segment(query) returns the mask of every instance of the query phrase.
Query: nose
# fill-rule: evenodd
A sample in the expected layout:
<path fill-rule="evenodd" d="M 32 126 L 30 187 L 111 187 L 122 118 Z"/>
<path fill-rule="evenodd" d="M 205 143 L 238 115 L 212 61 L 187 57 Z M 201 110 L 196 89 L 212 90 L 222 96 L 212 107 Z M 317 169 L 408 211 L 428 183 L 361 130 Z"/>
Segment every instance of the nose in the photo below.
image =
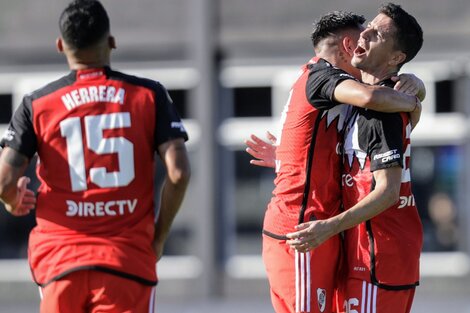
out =
<path fill-rule="evenodd" d="M 364 40 L 364 41 L 368 41 L 370 30 L 371 29 L 367 28 L 363 30 L 360 34 L 360 38 Z"/>

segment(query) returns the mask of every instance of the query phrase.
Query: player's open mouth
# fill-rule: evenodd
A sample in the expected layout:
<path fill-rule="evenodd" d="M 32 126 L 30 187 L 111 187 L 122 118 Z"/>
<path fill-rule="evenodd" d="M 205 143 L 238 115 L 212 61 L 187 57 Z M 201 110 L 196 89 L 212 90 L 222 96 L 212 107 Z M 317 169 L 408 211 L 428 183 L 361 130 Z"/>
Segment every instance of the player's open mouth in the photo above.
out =
<path fill-rule="evenodd" d="M 366 50 L 362 47 L 358 45 L 354 51 L 354 55 L 356 56 L 360 56 L 364 54 L 365 54 Z"/>

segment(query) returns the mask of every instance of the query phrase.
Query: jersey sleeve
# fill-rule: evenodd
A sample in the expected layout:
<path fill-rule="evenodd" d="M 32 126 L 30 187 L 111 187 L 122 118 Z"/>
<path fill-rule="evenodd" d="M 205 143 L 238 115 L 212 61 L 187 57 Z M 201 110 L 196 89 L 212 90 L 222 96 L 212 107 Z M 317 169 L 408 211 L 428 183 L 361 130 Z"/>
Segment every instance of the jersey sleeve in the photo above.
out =
<path fill-rule="evenodd" d="M 174 106 L 171 98 L 164 86 L 158 83 L 155 90 L 156 94 L 156 117 L 155 140 L 156 147 L 170 140 L 178 138 L 182 138 L 186 141 L 189 139 L 180 117 Z"/>
<path fill-rule="evenodd" d="M 403 167 L 403 150 L 404 142 L 403 125 L 404 121 L 399 113 L 381 113 L 375 112 L 373 113 L 379 117 L 373 120 L 369 135 L 369 142 L 368 153 L 370 157 L 370 168 L 372 172 L 376 170 L 398 166 Z"/>
<path fill-rule="evenodd" d="M 0 141 L 0 145 L 2 148 L 9 147 L 30 158 L 33 157 L 37 150 L 37 139 L 34 131 L 32 117 L 32 104 L 31 100 L 27 95 L 23 99 L 21 104 L 15 112 L 5 133 Z"/>
<path fill-rule="evenodd" d="M 333 66 L 326 62 L 318 62 L 320 63 L 312 64 L 306 86 L 306 93 L 309 103 L 318 109 L 329 109 L 341 103 L 336 102 L 333 97 L 334 91 L 339 82 L 349 79 L 355 79 L 354 77 L 342 70 Z"/>

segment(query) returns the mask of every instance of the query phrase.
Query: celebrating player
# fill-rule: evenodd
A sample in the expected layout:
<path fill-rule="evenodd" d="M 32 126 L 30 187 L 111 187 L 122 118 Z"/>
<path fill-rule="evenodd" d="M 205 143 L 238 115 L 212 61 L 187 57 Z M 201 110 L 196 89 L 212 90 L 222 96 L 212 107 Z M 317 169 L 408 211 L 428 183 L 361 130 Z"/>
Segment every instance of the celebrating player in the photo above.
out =
<path fill-rule="evenodd" d="M 1 141 L 3 150 L 0 156 L 0 198 L 12 215 L 26 215 L 36 206 L 36 226 L 29 236 L 29 260 L 34 280 L 40 287 L 42 299 L 39 311 L 44 313 L 65 312 L 74 313 L 97 312 L 153 312 L 154 300 L 154 287 L 157 283 L 156 264 L 162 253 L 164 243 L 173 220 L 181 204 L 189 180 L 190 170 L 185 144 L 187 134 L 165 88 L 157 82 L 120 73 L 110 68 L 110 54 L 115 45 L 115 39 L 111 36 L 108 15 L 100 2 L 93 0 L 74 0 L 61 14 L 59 23 L 61 36 L 57 40 L 57 49 L 64 53 L 71 70 L 69 74 L 24 97 Z M 154 176 L 155 151 L 159 154 L 167 170 L 167 176 L 162 189 L 160 209 L 157 219 L 154 213 Z M 22 176 L 27 165 L 35 153 L 39 154 L 38 174 L 41 184 L 36 199 L 32 191 L 27 188 L 28 179 Z"/>
<path fill-rule="evenodd" d="M 384 111 L 412 111 L 416 109 L 416 98 L 385 87 L 363 85 L 346 72 L 359 76 L 359 71 L 350 64 L 364 20 L 362 16 L 341 12 L 333 12 L 322 17 L 315 25 L 312 38 L 316 55 L 303 69 L 302 74 L 291 90 L 290 96 L 281 118 L 282 130 L 276 150 L 276 173 L 274 196 L 268 206 L 265 217 L 263 234 L 263 256 L 270 284 L 272 301 L 276 312 L 331 312 L 340 251 L 340 241 L 338 237 L 333 237 L 313 251 L 293 251 L 286 243 L 286 234 L 293 231 L 298 224 L 312 220 L 329 218 L 339 213 L 341 204 L 340 171 L 341 153 L 341 133 L 346 120 L 349 107 L 340 103 L 349 103 L 357 106 Z M 252 137 L 253 142 L 247 141 L 248 150 L 253 156 L 262 158 L 257 165 L 268 166 L 273 163 L 269 155 L 273 150 L 270 145 L 261 141 L 256 137 Z M 415 85 L 424 86 L 412 79 L 410 83 L 402 83 L 402 87 L 413 93 L 418 92 L 424 96 L 424 90 L 416 90 Z M 329 110 L 317 110 L 311 104 L 331 106 Z"/>
<path fill-rule="evenodd" d="M 420 219 L 411 189 L 410 164 L 410 136 L 412 125 L 406 113 L 385 114 L 356 107 L 346 129 L 344 145 L 345 157 L 342 183 L 343 189 L 343 203 L 346 211 L 329 219 L 309 222 L 298 226 L 301 231 L 286 235 L 292 239 L 288 242 L 299 251 L 322 245 L 325 240 L 345 230 L 347 277 L 344 307 L 347 312 L 359 312 L 406 313 L 410 312 L 415 290 L 419 280 L 419 260 L 423 237 Z M 397 5 L 390 3 L 381 7 L 378 14 L 361 34 L 352 62 L 357 67 L 361 69 L 363 81 L 371 84 L 393 87 L 393 82 L 389 80 L 400 68 L 403 64 L 413 59 L 422 46 L 423 38 L 421 27 L 414 18 Z"/>

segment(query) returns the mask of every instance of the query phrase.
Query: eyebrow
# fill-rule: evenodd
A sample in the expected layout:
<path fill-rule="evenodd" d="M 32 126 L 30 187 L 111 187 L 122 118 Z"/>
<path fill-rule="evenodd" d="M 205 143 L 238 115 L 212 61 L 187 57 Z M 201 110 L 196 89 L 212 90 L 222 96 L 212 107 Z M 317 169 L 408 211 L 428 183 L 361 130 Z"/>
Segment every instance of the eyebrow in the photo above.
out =
<path fill-rule="evenodd" d="M 383 38 L 385 38 L 386 32 L 384 32 L 383 27 L 378 26 L 374 25 L 372 25 L 372 22 L 370 22 L 367 24 L 367 28 L 371 28 L 375 30 L 376 30 L 377 33 Z"/>

